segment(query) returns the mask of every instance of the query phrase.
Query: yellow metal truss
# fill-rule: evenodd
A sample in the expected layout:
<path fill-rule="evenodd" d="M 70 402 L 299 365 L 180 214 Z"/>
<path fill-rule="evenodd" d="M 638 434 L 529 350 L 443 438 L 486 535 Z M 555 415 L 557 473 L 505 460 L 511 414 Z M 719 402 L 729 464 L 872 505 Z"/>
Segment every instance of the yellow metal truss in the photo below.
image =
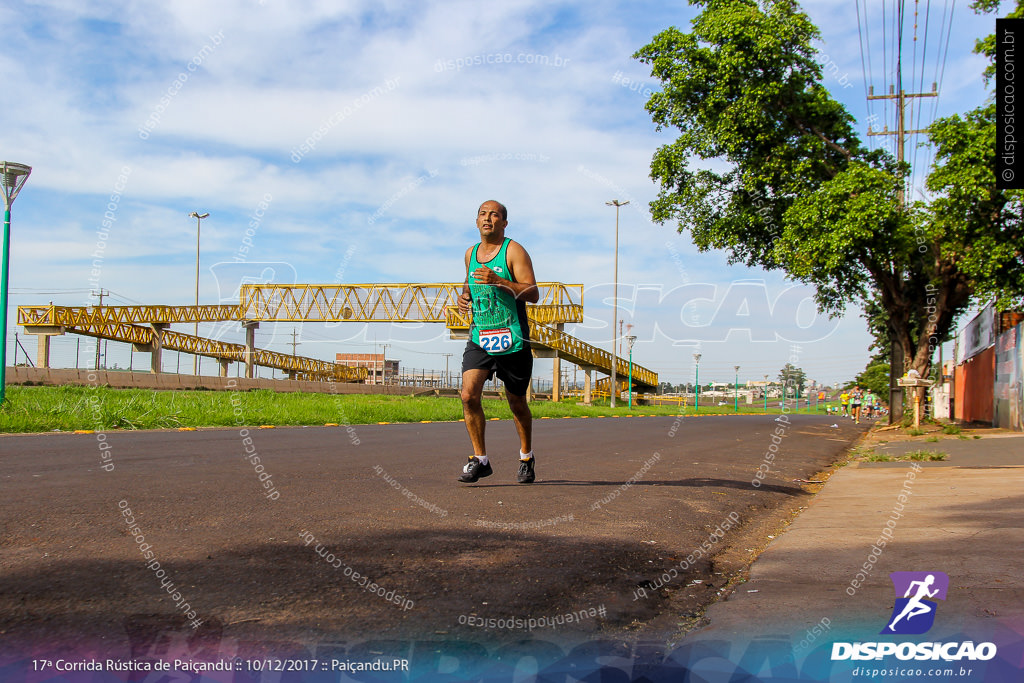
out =
<path fill-rule="evenodd" d="M 530 320 L 531 344 L 543 346 L 558 352 L 561 357 L 575 364 L 583 366 L 592 365 L 601 371 L 611 373 L 612 353 L 582 341 L 555 328 Z M 632 368 L 633 382 L 644 387 L 656 388 L 658 383 L 658 374 L 634 362 Z M 618 379 L 627 382 L 625 375 L 628 361 L 618 357 L 617 365 Z"/>
<path fill-rule="evenodd" d="M 365 380 L 369 374 L 366 368 L 349 367 L 312 358 L 290 355 L 258 348 L 253 350 L 252 361 L 254 365 L 274 368 L 294 373 L 304 379 L 329 380 L 345 382 L 356 382 Z M 162 348 L 223 360 L 245 362 L 247 350 L 244 345 L 220 341 L 163 329 L 160 344 Z M 102 325 L 82 325 L 66 328 L 70 332 L 151 347 L 155 343 L 158 332 L 151 327 L 121 323 Z"/>
<path fill-rule="evenodd" d="M 463 283 L 430 283 L 424 284 L 386 283 L 381 284 L 281 285 L 272 284 L 244 286 L 241 291 L 240 319 L 251 320 L 301 321 L 413 322 L 446 322 L 446 310 L 456 306 Z M 540 301 L 527 307 L 550 309 L 544 315 L 552 322 L 583 322 L 583 284 L 569 285 L 561 283 L 538 283 Z"/>
<path fill-rule="evenodd" d="M 18 324 L 26 326 L 56 326 L 71 327 L 119 324 L 176 323 L 192 323 L 210 321 L 238 320 L 238 305 L 168 306 L 126 306 L 72 307 L 48 305 L 49 306 L 18 306 Z"/>
<path fill-rule="evenodd" d="M 61 327 L 69 331 L 139 344 L 152 344 L 154 331 L 139 324 L 166 324 L 232 320 L 259 321 L 443 322 L 453 333 L 466 332 L 471 318 L 458 312 L 457 300 L 464 283 L 388 283 L 372 284 L 242 285 L 239 305 L 66 307 L 62 306 L 18 306 L 18 324 L 27 327 Z M 570 336 L 550 325 L 583 322 L 583 284 L 538 283 L 540 302 L 527 306 L 533 345 L 557 351 L 567 361 L 611 373 L 611 353 Z M 254 356 L 255 364 L 290 371 L 309 378 L 355 381 L 366 377 L 366 368 L 350 368 L 327 362 L 257 349 Z M 234 361 L 245 360 L 245 346 L 163 330 L 163 348 Z M 634 381 L 640 385 L 657 387 L 657 374 L 634 363 Z M 617 366 L 625 369 L 627 362 L 620 358 Z"/>
<path fill-rule="evenodd" d="M 391 284 L 315 285 L 248 285 L 241 287 L 240 305 L 166 306 L 106 306 L 102 307 L 18 306 L 18 324 L 29 326 L 64 326 L 155 323 L 189 323 L 230 320 L 307 322 L 324 321 L 383 322 L 446 322 L 447 309 L 456 307 L 463 283 L 438 283 L 430 284 L 397 283 Z M 536 310 L 538 319 L 552 323 L 583 322 L 583 286 L 558 283 L 538 283 L 541 297 L 539 303 L 527 306 Z"/>

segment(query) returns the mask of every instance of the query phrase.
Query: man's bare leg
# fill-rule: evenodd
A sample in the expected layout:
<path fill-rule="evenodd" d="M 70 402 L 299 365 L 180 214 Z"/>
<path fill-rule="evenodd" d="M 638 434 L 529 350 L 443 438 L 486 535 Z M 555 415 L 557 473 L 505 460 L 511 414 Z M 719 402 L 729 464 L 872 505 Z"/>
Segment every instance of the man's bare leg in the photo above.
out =
<path fill-rule="evenodd" d="M 510 393 L 506 389 L 506 397 L 513 415 L 514 422 L 521 441 L 521 453 L 528 454 L 532 452 L 532 415 L 529 409 L 529 405 L 525 396 L 516 396 Z"/>
<path fill-rule="evenodd" d="M 516 396 L 506 391 L 506 398 L 513 414 L 513 418 L 521 443 L 520 467 L 517 476 L 518 483 L 525 484 L 533 483 L 535 479 L 535 459 L 532 453 L 532 416 L 525 396 Z M 530 455 L 527 459 L 523 460 L 523 455 Z"/>
<path fill-rule="evenodd" d="M 488 370 L 480 369 L 472 369 L 463 372 L 463 384 L 461 393 L 466 427 L 473 447 L 474 455 L 486 455 L 485 440 L 485 428 L 486 420 L 481 401 L 483 387 L 489 374 Z"/>

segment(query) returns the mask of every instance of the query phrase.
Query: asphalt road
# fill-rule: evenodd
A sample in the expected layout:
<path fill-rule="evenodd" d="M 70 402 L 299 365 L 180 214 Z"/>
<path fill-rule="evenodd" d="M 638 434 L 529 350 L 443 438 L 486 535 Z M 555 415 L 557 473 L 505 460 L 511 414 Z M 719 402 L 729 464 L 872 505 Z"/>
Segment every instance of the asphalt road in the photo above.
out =
<path fill-rule="evenodd" d="M 812 495 L 801 482 L 830 465 L 867 427 L 831 417 L 722 416 L 536 420 L 537 483 L 515 484 L 517 443 L 511 422 L 488 422 L 488 443 L 495 474 L 471 486 L 455 482 L 467 455 L 468 438 L 461 422 L 327 427 L 0 436 L 0 480 L 3 489 L 0 542 L 0 638 L 7 653 L 45 643 L 137 655 L 168 633 L 213 644 L 230 642 L 248 653 L 267 642 L 419 637 L 488 638 L 670 631 L 711 601 L 744 558 Z"/>

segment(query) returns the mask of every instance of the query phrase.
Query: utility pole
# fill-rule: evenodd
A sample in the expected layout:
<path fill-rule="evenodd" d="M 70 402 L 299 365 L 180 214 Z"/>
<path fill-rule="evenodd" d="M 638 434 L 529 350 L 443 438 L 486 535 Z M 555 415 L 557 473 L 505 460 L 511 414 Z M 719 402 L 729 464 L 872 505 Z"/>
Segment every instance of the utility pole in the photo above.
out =
<path fill-rule="evenodd" d="M 293 327 L 292 336 L 292 340 L 291 344 L 292 346 L 292 353 L 293 357 L 297 355 L 296 347 L 302 343 L 297 341 L 297 329 Z"/>
<path fill-rule="evenodd" d="M 95 366 L 95 370 L 99 371 L 100 363 L 100 355 L 101 351 L 100 346 L 100 339 L 96 337 Z M 104 290 L 101 287 L 98 293 L 91 291 L 89 296 L 98 296 L 99 302 L 98 307 L 102 313 L 103 302 L 103 298 L 105 294 Z M 109 295 L 109 291 L 105 293 Z"/>
<path fill-rule="evenodd" d="M 610 380 L 609 384 L 610 392 L 610 407 L 615 409 L 616 405 L 617 363 L 615 322 L 618 318 L 618 301 L 617 297 L 618 263 L 619 219 L 619 209 L 623 206 L 628 205 L 629 201 L 622 202 L 616 199 L 605 203 L 616 208 L 614 264 L 613 303 L 612 340 L 611 348 L 612 354 Z"/>
<path fill-rule="evenodd" d="M 194 336 L 198 337 L 199 301 L 200 269 L 200 244 L 201 220 L 210 216 L 209 212 L 201 214 L 194 211 L 188 216 L 197 219 L 196 263 L 195 294 L 196 320 L 194 326 Z M 199 376 L 199 354 L 193 354 L 193 375 Z"/>
<path fill-rule="evenodd" d="M 890 86 L 888 95 L 874 95 L 873 85 L 869 89 L 868 100 L 897 100 L 897 131 L 889 131 L 887 125 L 880 131 L 874 131 L 869 127 L 867 136 L 884 136 L 895 135 L 897 139 L 896 143 L 897 161 L 902 164 L 905 158 L 905 150 L 906 136 L 910 134 L 926 133 L 928 129 L 914 130 L 907 130 L 905 124 L 905 111 L 907 100 L 912 98 L 937 97 L 937 86 L 933 81 L 931 93 L 908 93 L 903 90 L 900 71 L 897 70 L 897 88 Z M 890 329 L 890 343 L 891 349 L 890 362 L 889 403 L 889 423 L 894 424 L 902 419 L 903 411 L 903 388 L 897 384 L 905 369 L 905 357 L 902 345 L 897 343 L 896 335 Z M 906 206 L 905 186 L 901 183 L 898 195 L 898 203 L 901 210 Z"/>
<path fill-rule="evenodd" d="M 445 353 L 443 354 L 446 358 L 445 384 L 445 387 L 449 387 L 451 383 L 450 381 L 449 368 L 449 358 L 454 354 L 450 353 Z"/>

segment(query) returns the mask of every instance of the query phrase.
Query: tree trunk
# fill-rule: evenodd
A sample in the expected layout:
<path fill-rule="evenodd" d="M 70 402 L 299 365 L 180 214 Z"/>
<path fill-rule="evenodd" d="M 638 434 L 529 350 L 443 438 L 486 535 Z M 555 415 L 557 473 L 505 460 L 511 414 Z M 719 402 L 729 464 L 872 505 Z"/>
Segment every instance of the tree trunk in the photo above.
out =
<path fill-rule="evenodd" d="M 898 334 L 890 332 L 891 353 L 890 358 L 889 424 L 896 424 L 902 420 L 903 412 L 903 388 L 898 385 L 898 380 L 903 374 L 904 361 L 903 346 Z"/>

